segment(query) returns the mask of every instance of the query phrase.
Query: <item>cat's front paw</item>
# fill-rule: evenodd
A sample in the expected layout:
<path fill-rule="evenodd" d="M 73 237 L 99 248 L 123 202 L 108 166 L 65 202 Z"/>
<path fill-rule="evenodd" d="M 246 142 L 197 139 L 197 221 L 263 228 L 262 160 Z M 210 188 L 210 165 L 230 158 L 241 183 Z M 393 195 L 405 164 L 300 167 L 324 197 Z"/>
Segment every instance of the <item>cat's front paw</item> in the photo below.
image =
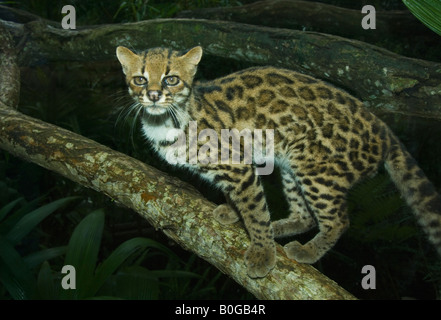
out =
<path fill-rule="evenodd" d="M 284 249 L 288 257 L 300 263 L 312 264 L 321 258 L 317 253 L 313 246 L 307 244 L 303 245 L 297 241 L 292 241 L 284 246 Z"/>
<path fill-rule="evenodd" d="M 238 221 L 239 220 L 239 216 L 238 215 L 233 208 L 226 204 L 222 204 L 215 208 L 213 212 L 214 218 L 220 223 L 226 225 L 234 223 Z"/>
<path fill-rule="evenodd" d="M 247 273 L 249 277 L 254 278 L 261 278 L 266 276 L 269 272 L 275 265 L 276 257 L 276 253 L 275 246 L 271 245 L 264 247 L 254 244 L 248 249 L 245 255 L 245 260 L 247 267 Z"/>

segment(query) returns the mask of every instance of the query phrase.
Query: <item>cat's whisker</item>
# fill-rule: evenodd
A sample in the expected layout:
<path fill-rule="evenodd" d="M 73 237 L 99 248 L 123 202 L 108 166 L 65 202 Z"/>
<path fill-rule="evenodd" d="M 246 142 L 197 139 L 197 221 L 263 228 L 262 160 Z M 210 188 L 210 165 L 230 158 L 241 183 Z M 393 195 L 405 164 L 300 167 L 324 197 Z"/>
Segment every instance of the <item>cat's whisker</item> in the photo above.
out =
<path fill-rule="evenodd" d="M 137 104 L 135 114 L 132 120 L 131 126 L 130 129 L 130 134 L 133 147 L 134 145 L 135 147 L 134 140 L 134 135 L 136 126 L 140 113 L 144 113 L 144 108 L 141 104 Z"/>
<path fill-rule="evenodd" d="M 178 126 L 183 123 L 185 123 L 185 113 L 179 108 L 173 104 L 170 104 L 169 111 L 175 123 L 175 125 L 179 125 Z"/>
<path fill-rule="evenodd" d="M 126 123 L 129 127 L 129 136 L 133 147 L 135 146 L 134 142 L 134 138 L 133 138 L 135 133 L 136 123 L 140 113 L 144 108 L 141 104 L 132 100 L 132 102 L 129 106 L 121 107 L 119 113 L 115 122 L 115 127 L 123 127 Z"/>
<path fill-rule="evenodd" d="M 120 123 L 124 123 L 136 107 L 137 103 L 133 103 L 133 102 L 128 106 L 124 106 L 120 107 L 119 113 L 117 117 L 115 125 L 119 125 Z"/>

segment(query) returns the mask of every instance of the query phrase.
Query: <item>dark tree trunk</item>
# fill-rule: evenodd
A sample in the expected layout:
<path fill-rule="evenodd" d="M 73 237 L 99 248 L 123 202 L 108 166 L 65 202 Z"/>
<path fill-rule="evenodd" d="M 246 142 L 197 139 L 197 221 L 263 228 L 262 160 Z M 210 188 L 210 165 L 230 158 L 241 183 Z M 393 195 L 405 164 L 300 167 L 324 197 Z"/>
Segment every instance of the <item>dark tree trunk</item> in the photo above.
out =
<path fill-rule="evenodd" d="M 295 70 L 326 80 L 347 90 L 363 101 L 374 112 L 396 113 L 441 119 L 441 63 L 437 63 L 403 57 L 380 48 L 358 41 L 325 34 L 284 29 L 261 27 L 237 23 L 219 21 L 163 19 L 124 24 L 95 26 L 74 31 L 55 28 L 43 21 L 35 20 L 24 25 L 0 20 L 6 29 L 10 31 L 16 44 L 20 47 L 19 62 L 23 65 L 32 65 L 53 61 L 84 61 L 108 59 L 115 60 L 115 48 L 119 45 L 124 45 L 141 50 L 157 46 L 168 46 L 178 49 L 187 49 L 199 44 L 203 46 L 206 53 L 220 57 L 231 58 L 252 63 L 278 66 Z"/>
<path fill-rule="evenodd" d="M 425 42 L 427 46 L 440 46 L 439 39 L 436 34 L 425 26 L 408 11 L 376 11 L 376 30 L 366 30 L 361 27 L 361 20 L 366 15 L 361 12 L 362 4 L 358 10 L 343 8 L 318 2 L 295 0 L 265 0 L 238 7 L 230 7 L 208 8 L 180 12 L 176 17 L 181 18 L 191 18 L 230 21 L 271 27 L 320 32 L 368 42 L 374 44 L 378 43 L 396 45 L 397 39 L 407 47 L 412 46 L 415 41 Z"/>

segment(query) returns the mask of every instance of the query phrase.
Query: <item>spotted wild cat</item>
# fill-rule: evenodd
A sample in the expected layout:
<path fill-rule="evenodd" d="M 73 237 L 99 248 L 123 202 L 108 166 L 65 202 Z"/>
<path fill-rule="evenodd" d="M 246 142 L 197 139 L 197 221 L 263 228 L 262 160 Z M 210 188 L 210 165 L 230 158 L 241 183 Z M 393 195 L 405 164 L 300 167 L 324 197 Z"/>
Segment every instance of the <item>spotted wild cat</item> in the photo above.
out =
<path fill-rule="evenodd" d="M 262 185 L 254 164 L 209 162 L 185 163 L 179 165 L 195 171 L 224 191 L 228 204 L 217 206 L 213 216 L 222 223 L 233 223 L 242 218 L 251 241 L 245 257 L 249 277 L 263 277 L 275 266 L 275 237 L 299 234 L 318 226 L 318 234 L 305 245 L 293 240 L 284 247 L 288 257 L 304 263 L 314 263 L 332 247 L 349 225 L 346 209 L 346 196 L 349 189 L 361 178 L 375 174 L 380 165 L 384 164 L 391 177 L 413 211 L 430 240 L 441 255 L 441 198 L 408 152 L 384 123 L 364 108 L 361 102 L 347 93 L 312 77 L 288 70 L 271 67 L 250 68 L 212 81 L 192 84 L 202 53 L 202 47 L 196 47 L 184 53 L 164 48 L 155 48 L 136 54 L 124 47 L 117 47 L 117 56 L 123 68 L 130 94 L 135 100 L 136 115 L 140 118 L 143 133 L 162 158 L 176 151 L 176 141 L 182 132 L 187 132 L 191 121 L 196 122 L 198 133 L 208 128 L 220 134 L 222 129 L 234 128 L 238 130 L 272 129 L 274 133 L 274 157 L 282 172 L 283 191 L 290 204 L 290 214 L 287 218 L 271 223 Z M 188 146 L 196 141 L 187 141 L 184 147 L 189 159 L 192 152 Z M 198 141 L 197 146 L 201 152 L 202 142 Z M 210 141 L 217 145 L 219 141 Z"/>

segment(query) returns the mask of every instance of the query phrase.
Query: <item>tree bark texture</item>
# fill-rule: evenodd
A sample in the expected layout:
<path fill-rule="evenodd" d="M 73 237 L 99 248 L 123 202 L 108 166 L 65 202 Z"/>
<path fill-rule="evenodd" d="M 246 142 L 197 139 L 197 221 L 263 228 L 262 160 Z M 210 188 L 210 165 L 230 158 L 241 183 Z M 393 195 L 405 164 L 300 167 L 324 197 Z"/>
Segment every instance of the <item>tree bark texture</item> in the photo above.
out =
<path fill-rule="evenodd" d="M 0 45 L 2 43 L 0 61 L 0 102 L 13 108 L 17 108 L 19 100 L 20 90 L 20 70 L 16 60 L 17 60 L 17 53 L 11 37 L 2 25 L 0 25 Z"/>
<path fill-rule="evenodd" d="M 0 36 L 0 54 L 4 62 L 0 66 L 0 97 L 8 97 L 0 100 L 0 147 L 16 156 L 58 173 L 84 186 L 95 190 L 136 211 L 157 229 L 162 231 L 169 237 L 185 248 L 192 251 L 230 276 L 258 298 L 263 299 L 354 299 L 354 297 L 311 266 L 300 264 L 287 258 L 281 246 L 277 246 L 277 265 L 268 276 L 262 279 L 254 280 L 247 276 L 244 255 L 250 241 L 244 228 L 238 223 L 228 226 L 219 225 L 212 216 L 215 205 L 205 199 L 191 186 L 156 169 L 77 134 L 22 114 L 14 109 L 17 103 L 19 81 L 13 47 L 10 42 L 7 33 L 3 31 Z M 29 58 L 37 58 L 42 56 L 26 44 L 23 53 Z M 44 44 L 52 47 L 54 52 L 60 49 L 56 41 Z M 48 50 L 43 56 L 52 57 Z M 95 42 L 101 38 L 97 33 Z M 30 49 L 33 53 L 25 52 Z"/>
<path fill-rule="evenodd" d="M 432 62 L 403 57 L 367 43 L 326 34 L 293 30 L 262 27 L 230 22 L 186 19 L 164 19 L 114 25 L 104 25 L 74 30 L 65 30 L 51 26 L 44 21 L 36 20 L 23 24 L 7 21 L 0 21 L 11 33 L 16 44 L 20 45 L 19 62 L 23 65 L 33 65 L 53 61 L 86 61 L 108 59 L 116 60 L 115 49 L 119 44 L 140 50 L 157 46 L 167 46 L 177 49 L 187 49 L 197 45 L 202 45 L 206 53 L 220 57 L 231 58 L 256 64 L 279 66 L 302 72 L 325 80 L 350 92 L 365 102 L 366 106 L 375 113 L 399 113 L 408 115 L 441 119 L 441 63 Z"/>

